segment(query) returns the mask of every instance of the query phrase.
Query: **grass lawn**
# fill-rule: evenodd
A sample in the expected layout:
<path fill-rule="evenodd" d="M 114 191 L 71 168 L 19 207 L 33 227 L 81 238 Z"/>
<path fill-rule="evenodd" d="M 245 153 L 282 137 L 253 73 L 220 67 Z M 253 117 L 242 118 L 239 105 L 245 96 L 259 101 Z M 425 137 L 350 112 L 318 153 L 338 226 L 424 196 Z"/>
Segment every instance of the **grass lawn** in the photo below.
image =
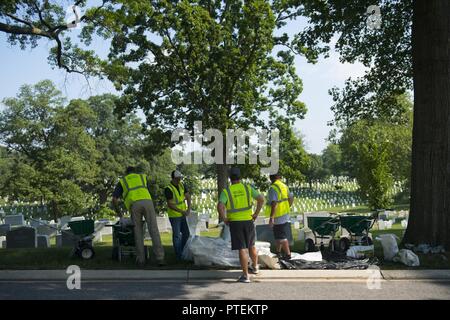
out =
<path fill-rule="evenodd" d="M 126 258 L 121 262 L 115 261 L 111 259 L 112 245 L 112 236 L 104 236 L 103 241 L 94 245 L 96 256 L 90 260 L 84 260 L 77 258 L 71 258 L 70 255 L 72 248 L 68 247 L 60 248 L 55 247 L 53 242 L 52 247 L 47 249 L 0 249 L 0 269 L 62 269 L 72 264 L 78 265 L 84 269 L 137 269 L 132 258 Z M 419 255 L 421 266 L 417 268 L 409 268 L 400 263 L 386 262 L 383 261 L 383 251 L 379 241 L 375 241 L 375 254 L 380 259 L 380 269 L 450 269 L 450 254 L 437 254 Z M 190 262 L 182 262 L 176 261 L 174 251 L 172 245 L 171 233 L 161 233 L 161 238 L 165 251 L 167 266 L 163 269 L 201 269 Z M 371 231 L 374 239 L 379 235 L 385 233 L 392 233 L 397 235 L 401 239 L 404 231 L 399 223 L 396 223 L 391 230 L 377 230 L 376 224 Z M 298 241 L 298 230 L 293 228 L 292 229 L 295 242 L 291 251 L 302 253 L 304 252 L 304 241 Z M 203 236 L 217 237 L 220 233 L 220 228 L 212 228 L 205 232 L 200 233 Z M 162 269 L 151 262 L 144 269 Z M 353 212 L 367 212 L 367 209 L 355 208 Z M 149 241 L 146 245 L 152 245 Z"/>

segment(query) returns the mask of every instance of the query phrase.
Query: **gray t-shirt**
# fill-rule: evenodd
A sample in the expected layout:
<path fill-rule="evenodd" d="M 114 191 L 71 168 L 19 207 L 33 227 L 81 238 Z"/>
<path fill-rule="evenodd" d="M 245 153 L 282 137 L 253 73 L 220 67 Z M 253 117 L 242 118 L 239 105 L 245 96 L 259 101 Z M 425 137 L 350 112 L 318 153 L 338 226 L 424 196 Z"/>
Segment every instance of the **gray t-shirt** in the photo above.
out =
<path fill-rule="evenodd" d="M 278 201 L 278 196 L 276 191 L 271 187 L 272 188 L 269 188 L 268 196 L 268 200 L 267 204 L 270 205 L 274 201 Z M 279 224 L 283 224 L 287 222 L 290 222 L 290 214 L 287 214 L 280 217 L 276 217 L 274 220 L 274 224 L 279 225 Z M 291 192 L 289 192 L 289 198 L 291 198 L 293 197 L 293 193 Z"/>

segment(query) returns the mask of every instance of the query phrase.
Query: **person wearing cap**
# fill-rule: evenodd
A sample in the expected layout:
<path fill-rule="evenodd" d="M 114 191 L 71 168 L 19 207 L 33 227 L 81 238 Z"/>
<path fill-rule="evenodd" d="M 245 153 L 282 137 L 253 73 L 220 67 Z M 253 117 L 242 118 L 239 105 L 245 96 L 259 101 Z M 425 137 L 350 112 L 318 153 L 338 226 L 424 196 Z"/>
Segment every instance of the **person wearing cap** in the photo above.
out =
<path fill-rule="evenodd" d="M 240 182 L 240 172 L 239 168 L 231 168 L 230 173 L 230 177 L 231 185 L 227 186 L 221 193 L 219 198 L 219 202 L 217 207 L 219 215 L 222 221 L 230 227 L 231 242 L 232 250 L 239 250 L 239 259 L 243 272 L 242 276 L 238 279 L 239 282 L 250 283 L 249 270 L 249 265 L 248 256 L 249 254 L 253 264 L 251 270 L 255 275 L 259 272 L 257 251 L 255 245 L 256 232 L 254 222 L 260 212 L 264 202 L 264 197 L 254 188 L 250 185 L 246 184 Z M 257 204 L 255 212 L 253 214 L 252 207 L 253 200 L 257 200 Z"/>
<path fill-rule="evenodd" d="M 191 198 L 188 189 L 181 183 L 182 175 L 177 169 L 171 173 L 171 181 L 164 191 L 167 202 L 169 220 L 172 227 L 172 240 L 177 260 L 181 260 L 183 249 L 190 235 L 186 217 L 190 214 L 191 206 Z"/>
<path fill-rule="evenodd" d="M 143 226 L 143 218 L 144 216 L 152 241 L 153 253 L 155 257 L 157 264 L 161 266 L 165 265 L 164 256 L 164 250 L 161 241 L 159 231 L 157 225 L 156 215 L 150 192 L 150 186 L 146 175 L 138 172 L 136 168 L 132 167 L 128 167 L 126 171 L 126 175 L 120 179 L 113 193 L 112 201 L 120 218 L 122 218 L 122 214 L 118 209 L 118 203 L 120 198 L 122 198 L 128 211 L 130 212 L 134 227 L 134 232 L 136 251 L 136 262 L 140 265 L 145 265 L 145 254 Z"/>
<path fill-rule="evenodd" d="M 287 238 L 290 226 L 290 208 L 294 202 L 293 194 L 289 192 L 288 187 L 281 181 L 281 177 L 278 173 L 270 175 L 271 185 L 268 192 L 266 207 L 266 214 L 269 218 L 269 225 L 273 228 L 273 232 L 276 243 L 277 254 L 279 258 L 283 257 L 286 259 L 290 259 L 291 255 L 289 246 L 289 242 Z M 281 254 L 284 253 L 284 256 Z"/>

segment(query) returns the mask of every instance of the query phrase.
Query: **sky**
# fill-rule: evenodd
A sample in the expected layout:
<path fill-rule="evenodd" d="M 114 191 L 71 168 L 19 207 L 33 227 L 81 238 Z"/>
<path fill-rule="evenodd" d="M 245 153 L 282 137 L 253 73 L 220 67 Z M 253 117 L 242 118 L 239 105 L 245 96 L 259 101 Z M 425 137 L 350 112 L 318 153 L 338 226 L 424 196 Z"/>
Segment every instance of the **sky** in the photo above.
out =
<path fill-rule="evenodd" d="M 16 96 L 20 87 L 25 84 L 33 85 L 41 80 L 48 79 L 52 80 L 60 91 L 66 96 L 68 100 L 76 98 L 86 98 L 90 96 L 109 92 L 115 93 L 113 86 L 108 80 L 90 79 L 89 86 L 83 76 L 68 74 L 64 71 L 59 69 L 52 69 L 47 62 L 48 53 L 53 44 L 44 39 L 40 41 L 37 48 L 22 50 L 17 46 L 12 46 L 6 42 L 6 34 L 0 34 L 0 101 L 7 97 L 12 97 Z M 331 128 L 326 124 L 334 118 L 331 109 L 333 102 L 328 90 L 335 86 L 342 88 L 347 78 L 362 76 L 366 68 L 360 64 L 343 64 L 339 62 L 338 52 L 332 51 L 329 58 L 320 60 L 315 64 L 308 64 L 305 58 L 297 56 L 295 60 L 297 72 L 303 82 L 303 91 L 299 99 L 306 104 L 308 111 L 304 119 L 296 122 L 295 127 L 303 136 L 307 152 L 320 154 L 327 144 L 326 139 Z M 306 23 L 302 21 L 293 21 L 281 31 L 292 34 L 305 27 Z M 104 41 L 94 41 L 90 49 L 94 49 L 103 56 L 108 51 L 108 43 Z"/>

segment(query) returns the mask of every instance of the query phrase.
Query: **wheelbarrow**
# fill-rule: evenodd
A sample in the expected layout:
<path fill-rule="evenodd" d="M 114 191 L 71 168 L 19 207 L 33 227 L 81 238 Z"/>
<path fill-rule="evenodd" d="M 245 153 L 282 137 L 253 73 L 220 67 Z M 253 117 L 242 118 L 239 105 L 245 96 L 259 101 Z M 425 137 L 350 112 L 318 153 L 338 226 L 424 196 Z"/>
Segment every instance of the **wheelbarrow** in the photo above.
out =
<path fill-rule="evenodd" d="M 340 222 L 338 217 L 329 216 L 331 217 L 307 217 L 308 227 L 311 230 L 313 237 L 307 237 L 305 240 L 305 252 L 311 252 L 316 251 L 317 247 L 319 247 L 321 252 L 322 250 L 323 252 L 326 242 L 331 251 L 334 251 L 336 246 L 335 235 L 338 230 L 340 226 Z"/>
<path fill-rule="evenodd" d="M 360 245 L 369 246 L 373 244 L 372 236 L 369 232 L 373 226 L 377 219 L 378 213 L 370 215 L 340 215 L 340 221 L 341 227 L 347 231 L 349 235 L 342 235 L 339 241 L 339 250 L 344 252 L 348 250 L 351 245 Z"/>

